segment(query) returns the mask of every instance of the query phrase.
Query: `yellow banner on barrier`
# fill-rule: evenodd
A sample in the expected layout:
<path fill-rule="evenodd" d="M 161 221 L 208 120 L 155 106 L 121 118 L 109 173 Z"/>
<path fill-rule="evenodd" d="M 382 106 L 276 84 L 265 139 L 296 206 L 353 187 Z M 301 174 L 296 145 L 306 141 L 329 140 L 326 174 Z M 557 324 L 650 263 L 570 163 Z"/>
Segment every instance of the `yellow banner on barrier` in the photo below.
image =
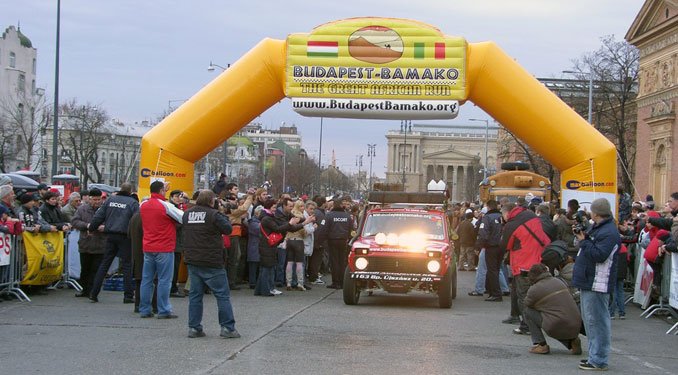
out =
<path fill-rule="evenodd" d="M 21 284 L 24 285 L 47 285 L 60 279 L 62 275 L 64 256 L 64 238 L 62 232 L 58 232 L 34 234 L 25 232 L 23 237 L 26 253 L 26 265 L 27 269 Z"/>

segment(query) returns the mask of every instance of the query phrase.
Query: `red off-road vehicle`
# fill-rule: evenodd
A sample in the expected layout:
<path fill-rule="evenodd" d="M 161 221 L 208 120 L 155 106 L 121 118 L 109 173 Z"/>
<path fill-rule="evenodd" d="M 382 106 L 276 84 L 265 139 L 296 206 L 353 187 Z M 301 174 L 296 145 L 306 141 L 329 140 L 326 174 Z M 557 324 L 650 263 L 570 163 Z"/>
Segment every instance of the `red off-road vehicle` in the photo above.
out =
<path fill-rule="evenodd" d="M 358 233 L 352 242 L 344 277 L 343 292 L 344 302 L 349 305 L 356 305 L 363 290 L 371 293 L 376 290 L 403 294 L 414 290 L 437 295 L 440 308 L 450 308 L 456 295 L 457 278 L 453 245 L 450 238 L 450 231 L 448 219 L 442 208 L 446 198 L 442 193 L 373 192 L 369 195 L 368 204 L 362 216 Z"/>

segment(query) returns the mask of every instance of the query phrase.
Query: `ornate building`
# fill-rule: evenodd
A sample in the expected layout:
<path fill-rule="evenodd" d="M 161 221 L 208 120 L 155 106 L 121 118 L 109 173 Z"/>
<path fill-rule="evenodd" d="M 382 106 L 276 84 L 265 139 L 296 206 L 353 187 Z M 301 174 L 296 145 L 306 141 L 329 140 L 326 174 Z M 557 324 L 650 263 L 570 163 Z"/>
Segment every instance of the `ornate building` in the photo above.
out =
<path fill-rule="evenodd" d="M 478 185 L 482 179 L 482 174 L 485 163 L 485 127 L 459 126 L 435 126 L 414 125 L 416 130 L 404 129 L 387 132 L 388 153 L 386 179 L 387 183 L 403 184 L 407 192 L 424 192 L 430 180 L 443 180 L 447 185 L 453 201 L 472 200 L 476 198 Z M 497 129 L 493 125 L 489 131 L 487 155 L 488 175 L 495 172 L 497 149 Z"/>
<path fill-rule="evenodd" d="M 678 191 L 678 163 L 674 163 L 678 152 L 672 145 L 677 136 L 676 115 L 675 109 L 678 91 L 676 68 L 678 64 L 678 5 L 676 1 L 648 0 L 644 4 L 625 37 L 627 41 L 638 48 L 640 53 L 639 74 L 639 91 L 637 99 L 637 146 L 635 182 L 636 189 L 642 199 L 648 194 L 652 194 L 656 202 L 665 202 L 671 193 Z"/>

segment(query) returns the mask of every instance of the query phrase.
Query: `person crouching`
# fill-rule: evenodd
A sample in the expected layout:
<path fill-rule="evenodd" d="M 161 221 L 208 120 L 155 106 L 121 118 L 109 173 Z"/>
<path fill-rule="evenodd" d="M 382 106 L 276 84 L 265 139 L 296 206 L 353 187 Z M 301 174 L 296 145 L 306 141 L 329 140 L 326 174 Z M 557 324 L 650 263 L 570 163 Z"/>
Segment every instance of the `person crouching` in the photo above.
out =
<path fill-rule="evenodd" d="M 560 341 L 574 356 L 582 353 L 579 331 L 582 323 L 578 307 L 565 283 L 551 275 L 546 265 L 536 264 L 529 269 L 528 278 L 531 284 L 525 299 L 525 306 L 524 317 L 529 328 L 532 339 L 533 345 L 529 351 L 535 354 L 548 354 L 550 349 L 546 342 L 542 329 L 550 336 Z"/>
<path fill-rule="evenodd" d="M 228 218 L 217 210 L 213 208 L 216 203 L 216 195 L 210 190 L 203 190 L 198 195 L 195 206 L 187 210 L 182 217 L 182 226 L 184 242 L 184 256 L 188 269 L 190 283 L 188 316 L 189 338 L 204 337 L 205 333 L 201 324 L 203 312 L 203 297 L 206 286 L 211 290 L 217 301 L 219 323 L 221 327 L 220 336 L 227 338 L 237 338 L 241 337 L 235 328 L 235 320 L 230 298 L 230 292 L 224 257 L 225 253 L 222 236 L 231 234 L 232 228 Z"/>

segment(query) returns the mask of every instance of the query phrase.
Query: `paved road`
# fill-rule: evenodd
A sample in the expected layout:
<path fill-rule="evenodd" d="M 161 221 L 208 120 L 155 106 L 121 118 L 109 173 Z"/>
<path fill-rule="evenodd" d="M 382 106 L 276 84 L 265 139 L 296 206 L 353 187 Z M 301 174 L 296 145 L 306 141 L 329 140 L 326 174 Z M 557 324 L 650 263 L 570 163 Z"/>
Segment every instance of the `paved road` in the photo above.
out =
<path fill-rule="evenodd" d="M 174 374 L 404 374 L 576 374 L 579 357 L 572 356 L 553 339 L 551 355 L 533 355 L 526 352 L 530 345 L 530 337 L 511 334 L 512 326 L 499 323 L 508 314 L 510 302 L 488 303 L 479 298 L 465 295 L 472 283 L 473 273 L 460 273 L 458 298 L 450 310 L 437 308 L 437 299 L 424 295 L 395 296 L 384 294 L 362 297 L 359 306 L 345 306 L 340 292 L 320 287 L 307 292 L 287 292 L 282 296 L 266 298 L 253 296 L 250 290 L 233 291 L 233 299 L 240 339 L 220 339 L 216 316 L 216 305 L 212 296 L 206 296 L 204 325 L 207 337 L 199 339 L 186 339 L 187 299 L 171 299 L 179 320 L 141 319 L 131 311 L 131 305 L 123 305 L 121 292 L 103 292 L 97 305 L 73 296 L 73 291 L 66 289 L 51 291 L 49 296 L 36 296 L 31 303 L 0 302 L 0 374 L 52 373 L 57 374 Z M 663 334 L 670 326 L 661 319 L 639 319 L 640 310 L 630 306 L 626 321 L 613 321 L 613 350 L 610 369 L 616 373 L 640 374 L 678 374 L 678 336 Z"/>

